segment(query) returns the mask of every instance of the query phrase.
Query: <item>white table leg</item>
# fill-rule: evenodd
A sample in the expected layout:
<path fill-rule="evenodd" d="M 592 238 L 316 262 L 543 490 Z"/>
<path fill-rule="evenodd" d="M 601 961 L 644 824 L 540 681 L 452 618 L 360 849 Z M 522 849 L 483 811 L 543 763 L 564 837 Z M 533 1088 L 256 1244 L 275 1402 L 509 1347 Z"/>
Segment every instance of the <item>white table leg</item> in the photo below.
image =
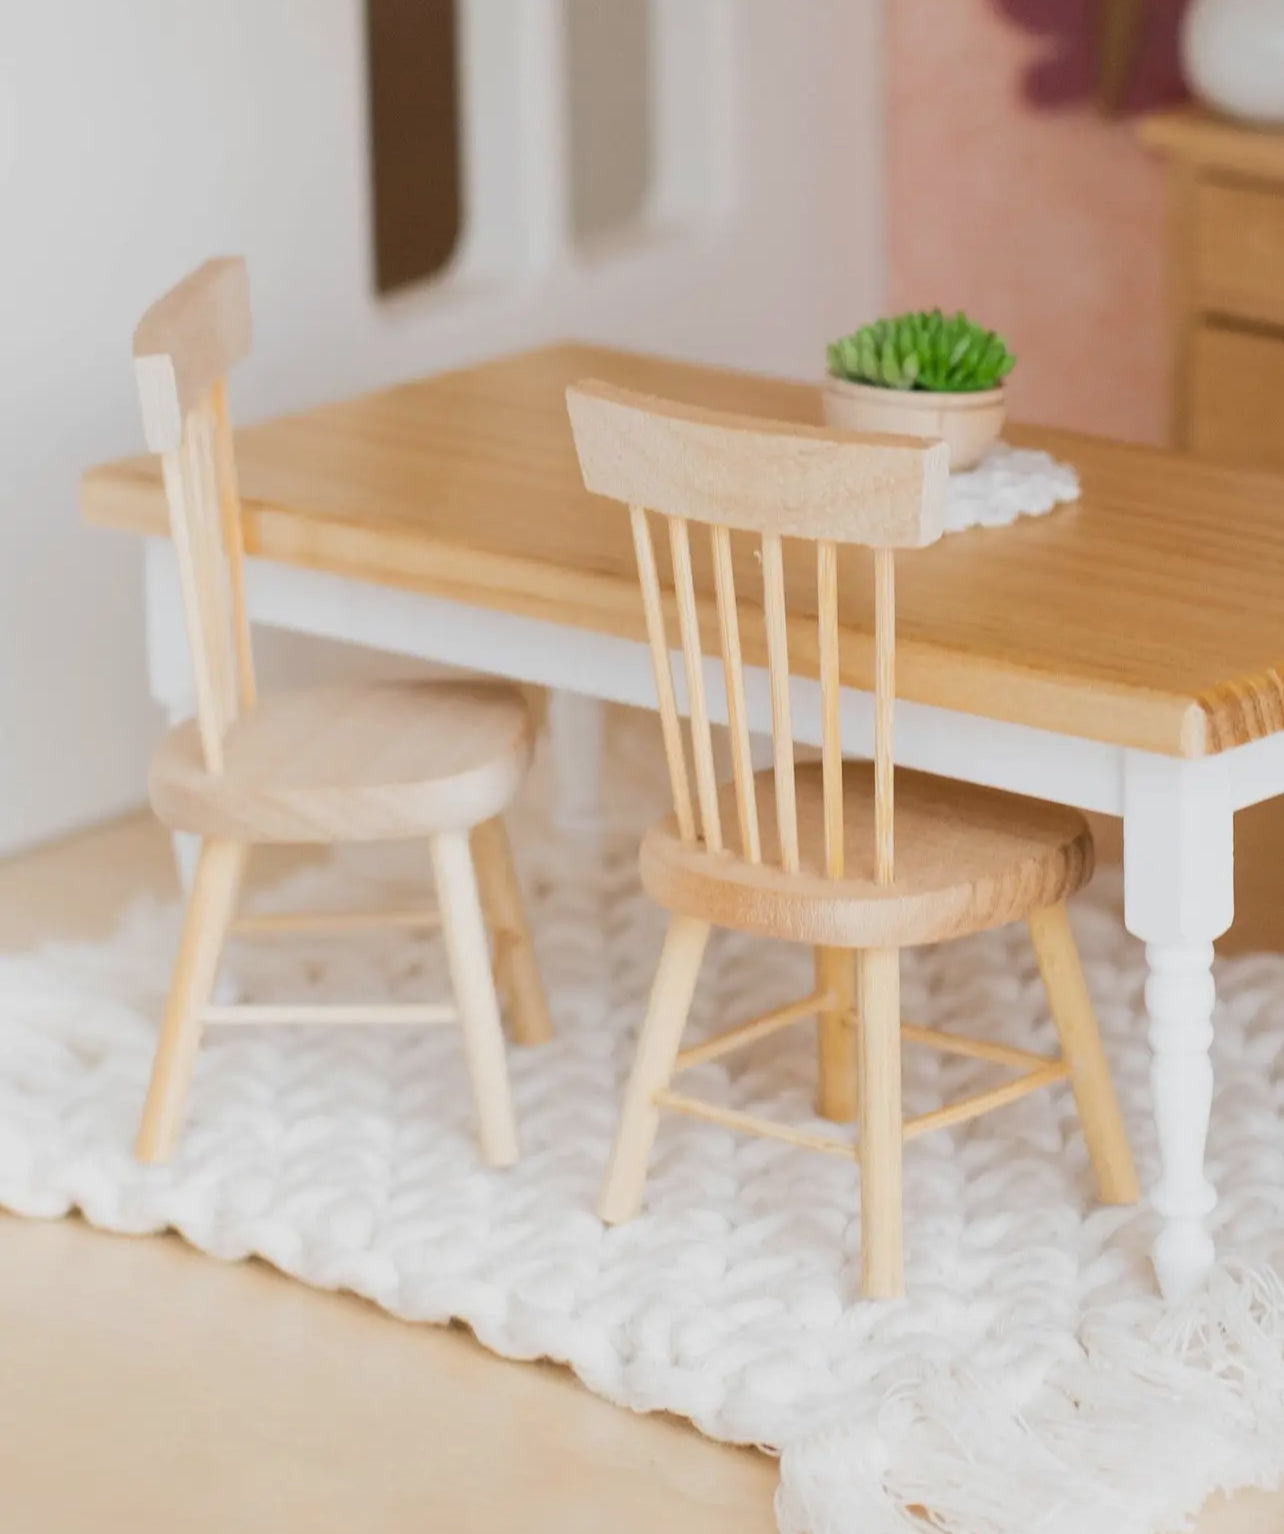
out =
<path fill-rule="evenodd" d="M 1152 1201 L 1163 1222 L 1152 1255 L 1164 1297 L 1178 1301 L 1197 1288 L 1214 1262 L 1214 1245 L 1204 1223 L 1216 1205 L 1216 1193 L 1203 1168 L 1213 1091 L 1210 1051 L 1215 993 L 1212 971 L 1213 942 L 1233 920 L 1233 813 L 1226 762 L 1217 757 L 1186 761 L 1131 752 L 1125 758 L 1124 805 L 1125 917 L 1128 930 L 1145 942 L 1150 973 L 1145 991 L 1152 1051 L 1151 1089 L 1162 1168 Z"/>
<path fill-rule="evenodd" d="M 597 835 L 602 825 L 602 792 L 606 706 L 599 698 L 559 689 L 551 692 L 549 698 L 548 725 L 555 780 L 555 822 L 559 832 L 575 835 Z"/>
<path fill-rule="evenodd" d="M 191 833 L 173 832 L 170 839 L 174 858 L 178 871 L 180 886 L 185 894 L 190 893 L 200 852 L 201 842 L 199 837 Z"/>

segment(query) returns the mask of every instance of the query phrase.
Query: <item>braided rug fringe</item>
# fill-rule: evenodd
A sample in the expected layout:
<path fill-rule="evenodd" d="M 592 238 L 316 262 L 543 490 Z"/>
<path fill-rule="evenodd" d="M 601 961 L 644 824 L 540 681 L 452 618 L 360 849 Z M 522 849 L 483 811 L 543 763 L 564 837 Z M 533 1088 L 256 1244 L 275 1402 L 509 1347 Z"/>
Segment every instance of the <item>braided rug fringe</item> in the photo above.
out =
<path fill-rule="evenodd" d="M 785 1534 L 923 1534 L 915 1505 L 951 1534 L 1145 1534 L 1182 1528 L 1214 1490 L 1275 1483 L 1284 1472 L 1284 1145 L 1284 959 L 1263 956 L 1220 965 L 1210 1170 L 1222 1193 L 1212 1225 L 1224 1263 L 1188 1307 L 1167 1312 L 1155 1295 L 1147 1259 L 1153 1215 L 1098 1207 L 1069 1092 L 1063 1085 L 906 1149 L 907 1301 L 884 1305 L 858 1302 L 860 1183 L 854 1166 L 672 1115 L 663 1119 L 641 1218 L 606 1232 L 591 1212 L 664 922 L 636 888 L 636 836 L 662 798 L 653 719 L 615 715 L 601 850 L 551 833 L 546 769 L 541 763 L 513 825 L 559 1035 L 550 1046 L 510 1052 L 524 1159 L 509 1173 L 480 1166 L 462 1054 L 453 1028 L 213 1030 L 200 1056 L 185 1138 L 171 1167 L 144 1170 L 130 1156 L 177 931 L 176 910 L 139 905 L 108 944 L 64 946 L 0 961 L 0 1205 L 46 1219 L 80 1209 L 91 1223 L 120 1233 L 175 1229 L 196 1247 L 229 1261 L 256 1254 L 312 1286 L 352 1291 L 411 1321 L 464 1320 L 498 1354 L 566 1362 L 590 1389 L 625 1407 L 681 1413 L 713 1438 L 764 1445 L 782 1455 L 778 1518 Z M 904 957 L 905 1015 L 1051 1053 L 1056 1046 L 1026 935 L 1015 928 Z M 446 988 L 437 944 L 400 932 L 271 940 L 233 951 L 242 992 L 257 999 L 437 998 Z M 1140 949 L 1121 929 L 1105 878 L 1074 916 L 1143 1178 L 1153 1180 Z M 807 1023 L 684 1078 L 711 1100 L 811 1125 L 815 1034 Z M 690 1037 L 810 988 L 809 954 L 722 934 L 711 946 Z M 340 866 L 305 872 L 263 904 L 283 908 L 384 897 L 422 876 L 423 848 L 344 853 Z M 906 1108 L 916 1114 L 993 1079 L 983 1064 L 906 1049 Z"/>

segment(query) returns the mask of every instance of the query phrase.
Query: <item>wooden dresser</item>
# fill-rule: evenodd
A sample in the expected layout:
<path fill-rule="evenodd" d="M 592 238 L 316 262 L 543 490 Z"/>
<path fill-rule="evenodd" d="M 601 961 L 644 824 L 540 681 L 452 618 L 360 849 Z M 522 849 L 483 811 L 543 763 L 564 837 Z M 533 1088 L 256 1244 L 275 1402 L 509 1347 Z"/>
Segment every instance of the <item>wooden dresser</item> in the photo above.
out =
<path fill-rule="evenodd" d="M 1168 251 L 1174 332 L 1172 443 L 1205 457 L 1284 473 L 1284 132 L 1243 127 L 1190 108 L 1150 118 L 1142 127 L 1143 140 L 1167 158 L 1171 213 Z"/>
<path fill-rule="evenodd" d="M 1173 335 L 1170 443 L 1202 457 L 1284 474 L 1284 131 L 1248 128 L 1191 107 L 1149 118 L 1141 127 L 1143 141 L 1165 157 L 1170 195 L 1168 257 Z M 1236 819 L 1236 922 L 1220 946 L 1225 952 L 1264 948 L 1284 951 L 1284 800 L 1273 800 L 1241 812 Z M 1284 528 L 1284 484 L 1281 480 L 1280 517 Z"/>

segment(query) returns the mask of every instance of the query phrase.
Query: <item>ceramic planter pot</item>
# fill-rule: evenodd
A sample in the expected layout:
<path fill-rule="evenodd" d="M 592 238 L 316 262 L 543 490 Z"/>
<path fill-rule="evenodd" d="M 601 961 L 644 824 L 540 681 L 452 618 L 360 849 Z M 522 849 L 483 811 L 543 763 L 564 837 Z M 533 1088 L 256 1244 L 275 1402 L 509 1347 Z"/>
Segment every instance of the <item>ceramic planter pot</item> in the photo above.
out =
<path fill-rule="evenodd" d="M 834 428 L 856 431 L 895 433 L 948 443 L 952 471 L 973 467 L 999 438 L 1006 416 L 1004 388 L 968 393 L 944 393 L 884 388 L 827 377 L 823 393 L 826 422 Z"/>
<path fill-rule="evenodd" d="M 1181 38 L 1183 68 L 1189 85 L 1205 102 L 1233 116 L 1263 124 L 1284 124 L 1284 0 L 1194 0 L 1184 17 Z"/>

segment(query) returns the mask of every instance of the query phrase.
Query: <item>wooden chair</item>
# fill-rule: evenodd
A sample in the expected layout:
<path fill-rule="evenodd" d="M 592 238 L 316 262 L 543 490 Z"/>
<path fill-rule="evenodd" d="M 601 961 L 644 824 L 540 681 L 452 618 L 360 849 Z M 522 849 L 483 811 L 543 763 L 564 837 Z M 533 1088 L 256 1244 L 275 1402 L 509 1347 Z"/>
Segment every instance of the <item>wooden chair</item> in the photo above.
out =
<path fill-rule="evenodd" d="M 868 437 L 695 410 L 586 381 L 567 391 L 576 445 L 586 488 L 629 505 L 675 813 L 647 833 L 641 851 L 642 883 L 671 915 L 598 1207 L 606 1222 L 626 1221 L 638 1211 L 661 1108 L 811 1148 L 859 1157 L 863 1288 L 870 1297 L 896 1296 L 902 1289 L 901 1164 L 903 1139 L 966 1120 L 1069 1075 L 1103 1199 L 1129 1203 L 1137 1198 L 1136 1176 L 1063 902 L 1092 874 L 1092 841 L 1087 823 L 1073 810 L 917 773 L 899 773 L 893 838 L 894 549 L 926 546 L 941 534 L 947 479 L 946 447 L 894 437 Z M 1027 919 L 1064 1053 L 1060 1059 L 902 1023 L 899 1010 L 899 948 L 942 940 Z M 820 1018 L 822 1106 L 831 1118 L 860 1117 L 859 1145 L 730 1111 L 673 1091 L 673 1074 L 813 1015 Z M 712 924 L 814 946 L 818 976 L 816 992 L 681 1052 L 678 1047 Z M 839 546 L 871 545 L 875 577 L 875 759 L 844 766 L 840 720 Z M 969 1100 L 902 1122 L 901 1039 L 1018 1069 L 1017 1078 Z M 790 646 L 801 669 L 819 677 L 822 718 L 821 763 L 796 765 L 791 717 Z M 754 774 L 747 725 L 745 663 L 765 660 L 769 678 L 774 768 Z M 716 782 L 703 652 L 721 650 L 733 773 L 731 783 Z M 665 614 L 675 606 L 685 670 L 694 788 L 675 695 Z M 649 512 L 665 521 L 673 600 L 663 594 Z M 787 633 L 787 605 L 816 621 Z M 751 585 L 763 593 L 760 607 L 741 599 Z M 786 561 L 782 538 L 802 541 Z"/>
<path fill-rule="evenodd" d="M 501 817 L 527 769 L 533 733 L 526 702 L 513 688 L 462 682 L 423 682 L 324 687 L 258 699 L 244 592 L 244 548 L 224 375 L 251 347 L 248 277 L 242 260 L 211 260 L 164 296 L 142 318 L 133 341 L 147 445 L 160 454 L 185 608 L 197 707 L 196 718 L 167 735 L 153 758 L 149 784 L 154 809 L 168 827 L 203 839 L 136 1150 L 143 1161 L 165 1160 L 173 1148 L 204 1025 L 290 1022 L 437 1024 L 459 1019 L 476 1100 L 483 1154 L 495 1166 L 514 1162 L 518 1147 L 484 909 L 496 938 L 495 966 L 508 991 L 515 1037 L 533 1045 L 550 1037 L 549 1020 Z M 229 930 L 264 933 L 310 927 L 354 930 L 384 923 L 411 928 L 442 926 L 456 1005 L 211 1006 L 217 967 Z M 439 910 L 233 918 L 249 847 L 260 842 L 350 842 L 426 837 L 436 878 Z"/>

